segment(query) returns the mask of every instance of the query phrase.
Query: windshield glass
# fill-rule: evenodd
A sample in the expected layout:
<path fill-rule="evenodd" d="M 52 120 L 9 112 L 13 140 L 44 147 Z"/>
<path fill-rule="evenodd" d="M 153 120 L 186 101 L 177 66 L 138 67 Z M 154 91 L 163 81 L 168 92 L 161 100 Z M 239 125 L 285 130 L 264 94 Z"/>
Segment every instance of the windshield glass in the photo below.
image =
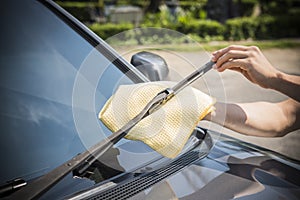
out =
<path fill-rule="evenodd" d="M 18 177 L 28 180 L 44 174 L 54 168 L 103 139 L 106 135 L 111 134 L 97 118 L 98 112 L 119 84 L 132 83 L 122 72 L 88 42 L 53 13 L 37 1 L 27 1 L 14 1 L 2 2 L 5 7 L 1 12 L 0 23 L 1 27 L 0 70 L 0 126 L 1 130 L 0 147 L 0 152 L 2 152 L 0 170 L 0 184 Z M 130 155 L 136 152 L 152 152 L 147 146 L 139 142 L 128 141 L 124 139 L 117 148 L 117 152 L 113 152 L 120 168 L 126 171 L 158 155 L 154 152 L 148 156 L 132 156 L 136 160 L 130 160 Z"/>

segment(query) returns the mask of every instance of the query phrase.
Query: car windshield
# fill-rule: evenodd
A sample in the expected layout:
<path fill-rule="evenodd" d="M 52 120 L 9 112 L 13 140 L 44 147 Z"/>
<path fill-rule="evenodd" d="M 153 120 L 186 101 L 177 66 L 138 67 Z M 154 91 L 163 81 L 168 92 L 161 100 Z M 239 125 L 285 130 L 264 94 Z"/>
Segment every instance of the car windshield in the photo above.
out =
<path fill-rule="evenodd" d="M 1 129 L 0 152 L 2 152 L 0 170 L 0 184 L 19 177 L 29 180 L 44 174 L 103 139 L 107 135 L 112 133 L 97 119 L 97 114 L 119 84 L 131 84 L 132 82 L 121 70 L 77 32 L 69 26 L 55 14 L 38 1 L 25 1 L 4 3 L 6 8 L 1 11 L 0 23 L 1 27 L 0 70 L 0 125 Z M 116 148 L 114 155 L 121 169 L 125 171 L 135 168 L 142 163 L 147 162 L 159 155 L 144 144 L 123 139 Z M 134 154 L 138 152 L 143 153 L 147 152 L 146 156 Z"/>

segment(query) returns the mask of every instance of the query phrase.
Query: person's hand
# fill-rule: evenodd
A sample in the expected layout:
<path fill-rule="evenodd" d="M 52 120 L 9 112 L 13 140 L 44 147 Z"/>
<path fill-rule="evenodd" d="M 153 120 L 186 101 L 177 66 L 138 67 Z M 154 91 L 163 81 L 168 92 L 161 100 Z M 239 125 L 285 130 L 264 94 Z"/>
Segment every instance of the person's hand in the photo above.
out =
<path fill-rule="evenodd" d="M 258 47 L 254 46 L 243 46 L 234 45 L 218 50 L 213 53 L 212 61 L 216 63 L 214 67 L 216 69 L 220 72 L 222 72 L 227 69 L 237 71 L 243 74 L 248 80 L 265 88 L 272 88 L 272 81 L 277 78 L 280 73 L 277 69 L 275 69 L 262 53 Z"/>

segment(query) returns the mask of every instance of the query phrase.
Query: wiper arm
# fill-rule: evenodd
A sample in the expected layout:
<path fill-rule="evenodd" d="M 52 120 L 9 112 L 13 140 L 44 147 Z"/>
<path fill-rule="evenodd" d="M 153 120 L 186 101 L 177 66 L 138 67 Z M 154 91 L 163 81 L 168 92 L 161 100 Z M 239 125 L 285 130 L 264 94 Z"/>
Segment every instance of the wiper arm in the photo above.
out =
<path fill-rule="evenodd" d="M 75 173 L 81 174 L 96 160 L 102 155 L 110 148 L 116 143 L 122 139 L 130 130 L 133 127 L 140 121 L 147 116 L 153 112 L 179 92 L 186 87 L 196 80 L 212 68 L 214 62 L 210 61 L 202 66 L 171 88 L 168 88 L 157 94 L 145 107 L 139 114 L 132 119 L 120 129 L 109 136 L 85 152 L 74 157 L 48 173 L 37 179 L 31 182 L 24 188 L 12 194 L 11 197 L 13 199 L 34 199 L 39 197 L 68 174 L 75 169 Z"/>

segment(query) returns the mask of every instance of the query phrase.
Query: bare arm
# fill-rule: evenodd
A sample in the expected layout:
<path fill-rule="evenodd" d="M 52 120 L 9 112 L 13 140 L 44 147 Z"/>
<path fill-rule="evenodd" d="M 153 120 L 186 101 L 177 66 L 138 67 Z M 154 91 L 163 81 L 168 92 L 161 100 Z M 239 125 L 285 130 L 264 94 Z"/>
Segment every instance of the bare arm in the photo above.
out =
<path fill-rule="evenodd" d="M 278 103 L 259 102 L 238 104 L 234 104 L 216 103 L 216 111 L 205 118 L 246 135 L 270 137 L 274 137 L 283 136 L 292 131 L 300 128 L 300 77 L 283 73 L 273 67 L 260 50 L 260 49 L 254 46 L 249 47 L 245 46 L 232 45 L 223 49 L 221 49 L 213 53 L 212 61 L 216 62 L 214 68 L 220 72 L 222 72 L 227 69 L 239 72 L 252 82 L 264 88 L 268 88 L 276 90 L 290 97 L 288 100 Z"/>
<path fill-rule="evenodd" d="M 283 136 L 292 131 L 296 130 L 300 128 L 300 103 L 291 99 L 278 103 L 258 102 L 253 103 L 235 104 L 229 104 L 217 102 L 216 105 L 216 110 L 211 114 L 206 116 L 205 119 L 209 120 L 246 135 L 268 137 L 278 137 Z"/>

